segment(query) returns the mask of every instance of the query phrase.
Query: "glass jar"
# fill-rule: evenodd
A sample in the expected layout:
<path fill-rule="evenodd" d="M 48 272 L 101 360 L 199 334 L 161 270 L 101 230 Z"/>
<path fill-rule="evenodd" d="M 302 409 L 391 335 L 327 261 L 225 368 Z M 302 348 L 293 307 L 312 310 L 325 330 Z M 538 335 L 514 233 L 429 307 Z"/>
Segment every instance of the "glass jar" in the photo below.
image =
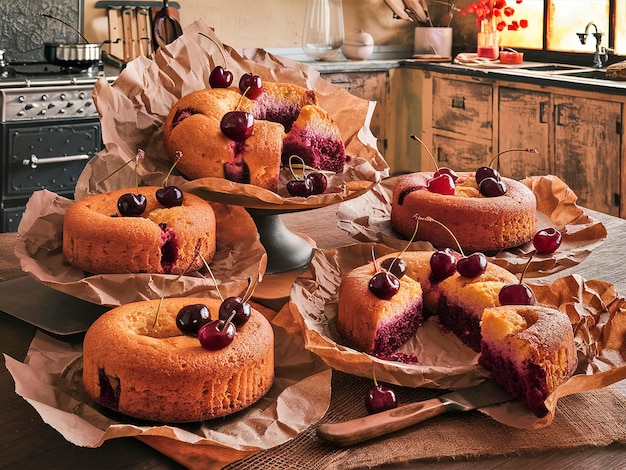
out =
<path fill-rule="evenodd" d="M 308 0 L 303 35 L 303 47 L 306 54 L 317 60 L 331 60 L 337 57 L 344 42 L 344 29 L 342 0 Z"/>
<path fill-rule="evenodd" d="M 477 56 L 482 58 L 491 59 L 498 59 L 499 55 L 499 32 L 496 26 L 495 17 L 490 18 L 486 18 L 481 21 L 481 30 L 478 34 L 477 47 Z"/>

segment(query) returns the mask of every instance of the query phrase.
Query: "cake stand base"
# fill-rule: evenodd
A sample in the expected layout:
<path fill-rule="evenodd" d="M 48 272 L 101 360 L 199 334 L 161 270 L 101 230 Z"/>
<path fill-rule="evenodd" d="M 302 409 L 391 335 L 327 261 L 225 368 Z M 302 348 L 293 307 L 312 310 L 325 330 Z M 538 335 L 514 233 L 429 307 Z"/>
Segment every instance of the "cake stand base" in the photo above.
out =
<path fill-rule="evenodd" d="M 260 240 L 266 251 L 267 255 L 267 265 L 266 274 L 274 274 L 297 270 L 308 266 L 312 255 L 312 245 L 306 240 L 300 236 L 292 232 L 285 226 L 280 218 L 280 214 L 276 212 L 268 211 L 249 210 L 250 214 L 256 225 L 260 238 Z"/>

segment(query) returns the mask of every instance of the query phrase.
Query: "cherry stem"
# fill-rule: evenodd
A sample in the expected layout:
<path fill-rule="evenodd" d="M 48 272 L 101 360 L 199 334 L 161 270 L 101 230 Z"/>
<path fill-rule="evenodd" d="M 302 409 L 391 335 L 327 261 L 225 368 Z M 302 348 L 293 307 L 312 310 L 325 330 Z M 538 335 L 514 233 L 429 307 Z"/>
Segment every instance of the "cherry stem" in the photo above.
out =
<path fill-rule="evenodd" d="M 422 140 L 414 134 L 410 134 L 410 138 L 419 142 L 426 151 L 430 157 L 434 165 L 436 170 L 440 169 L 439 168 L 437 163 L 436 160 L 431 152 Z"/>
<path fill-rule="evenodd" d="M 416 236 L 418 229 L 419 224 L 416 220 L 415 228 L 413 233 L 409 240 L 400 253 L 395 257 L 394 258 L 390 264 L 388 270 L 390 271 L 396 260 L 396 259 L 401 258 L 401 257 L 408 249 L 410 245 L 414 240 Z"/>
<path fill-rule="evenodd" d="M 375 367 L 373 365 L 372 370 L 372 375 L 374 383 L 374 384 L 377 388 L 378 384 L 375 371 Z"/>
<path fill-rule="evenodd" d="M 526 263 L 520 277 L 519 283 L 521 284 L 526 273 L 529 267 L 534 255 L 532 252 Z"/>
<path fill-rule="evenodd" d="M 416 214 L 416 215 L 412 216 L 418 221 L 422 220 L 423 221 L 436 223 L 445 229 L 451 236 L 454 240 L 458 247 L 460 254 L 464 257 L 466 256 L 465 255 L 460 244 L 458 240 L 450 229 L 442 223 L 436 220 L 429 216 L 425 217 L 422 217 Z"/>
<path fill-rule="evenodd" d="M 224 299 L 220 291 L 216 278 L 215 278 L 209 265 L 205 258 L 200 254 L 200 256 L 215 285 L 219 298 L 223 303 Z"/>
<path fill-rule="evenodd" d="M 223 328 L 219 331 L 224 331 L 228 325 L 236 315 L 236 311 L 234 309 L 231 314 L 224 323 Z M 219 325 L 218 328 L 219 330 Z"/>
<path fill-rule="evenodd" d="M 240 107 L 246 92 L 251 88 L 249 86 L 245 91 L 240 97 L 236 107 L 235 106 L 235 111 L 239 109 Z"/>
<path fill-rule="evenodd" d="M 295 173 L 293 167 L 293 163 L 292 163 L 294 159 L 299 160 L 302 167 L 302 176 L 303 180 L 306 176 L 305 170 L 306 166 L 306 165 L 304 161 L 300 156 L 296 155 L 291 155 L 289 158 L 289 168 L 292 175 L 294 179 L 298 179 L 298 178 Z"/>
<path fill-rule="evenodd" d="M 165 186 L 167 185 L 168 179 L 176 165 L 181 159 L 183 155 L 181 151 L 179 151 L 179 150 L 175 152 L 175 160 L 173 164 L 171 166 L 165 178 L 164 185 Z"/>
<path fill-rule="evenodd" d="M 205 34 L 201 32 L 199 32 L 200 35 L 210 40 L 217 47 L 221 54 L 224 62 L 224 67 L 226 70 L 228 63 L 227 65 L 227 60 L 224 50 L 223 52 L 223 47 L 218 44 L 214 39 Z"/>
<path fill-rule="evenodd" d="M 503 154 L 510 152 L 519 152 L 538 153 L 538 151 L 534 148 L 511 148 L 513 149 L 508 149 L 500 152 L 494 156 L 492 158 L 488 165 L 490 167 L 492 166 L 493 162 L 497 159 Z"/>
<path fill-rule="evenodd" d="M 252 278 L 248 278 L 248 285 L 247 289 L 244 294 L 243 299 L 244 303 L 251 299 L 252 296 L 256 287 L 256 286 L 260 280 L 261 275 L 260 274 L 255 277 L 255 279 L 253 283 L 251 279 Z"/>

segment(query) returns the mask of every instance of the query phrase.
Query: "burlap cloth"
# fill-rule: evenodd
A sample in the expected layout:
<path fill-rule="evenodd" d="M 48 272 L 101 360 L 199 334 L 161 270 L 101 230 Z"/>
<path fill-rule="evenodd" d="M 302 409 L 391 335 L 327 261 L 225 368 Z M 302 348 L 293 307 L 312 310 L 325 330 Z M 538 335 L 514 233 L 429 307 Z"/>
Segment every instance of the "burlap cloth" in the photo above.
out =
<path fill-rule="evenodd" d="M 523 453 L 532 453 L 557 449 L 575 449 L 604 446 L 614 443 L 626 444 L 626 398 L 614 389 L 604 388 L 561 398 L 551 426 L 534 430 L 512 428 L 502 424 L 477 411 L 455 414 L 446 414 L 391 435 L 347 448 L 338 448 L 316 438 L 316 429 L 321 423 L 345 421 L 365 415 L 364 398 L 373 381 L 333 370 L 331 403 L 328 411 L 320 421 L 287 443 L 235 462 L 225 467 L 229 470 L 268 468 L 338 469 L 363 468 L 384 465 L 405 463 L 422 459 L 465 458 L 485 458 Z M 437 396 L 442 391 L 394 386 L 400 405 Z M 282 323 L 278 317 L 287 313 L 284 307 L 274 320 Z"/>

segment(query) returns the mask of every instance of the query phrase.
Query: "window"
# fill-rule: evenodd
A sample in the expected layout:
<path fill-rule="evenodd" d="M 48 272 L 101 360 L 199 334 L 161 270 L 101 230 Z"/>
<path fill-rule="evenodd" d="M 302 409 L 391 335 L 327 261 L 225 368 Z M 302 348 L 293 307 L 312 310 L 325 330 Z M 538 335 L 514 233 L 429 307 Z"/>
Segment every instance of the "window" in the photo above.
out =
<path fill-rule="evenodd" d="M 599 32 L 603 33 L 601 45 L 613 49 L 615 55 L 626 55 L 626 0 L 524 0 L 521 4 L 513 6 L 516 11 L 514 19 L 528 19 L 528 28 L 503 32 L 501 45 L 523 49 L 567 53 L 593 54 L 595 50 L 595 38 L 590 34 L 587 38 L 586 44 L 582 44 L 577 33 L 583 33 L 589 23 L 588 33 L 595 33 L 597 28 Z"/>

